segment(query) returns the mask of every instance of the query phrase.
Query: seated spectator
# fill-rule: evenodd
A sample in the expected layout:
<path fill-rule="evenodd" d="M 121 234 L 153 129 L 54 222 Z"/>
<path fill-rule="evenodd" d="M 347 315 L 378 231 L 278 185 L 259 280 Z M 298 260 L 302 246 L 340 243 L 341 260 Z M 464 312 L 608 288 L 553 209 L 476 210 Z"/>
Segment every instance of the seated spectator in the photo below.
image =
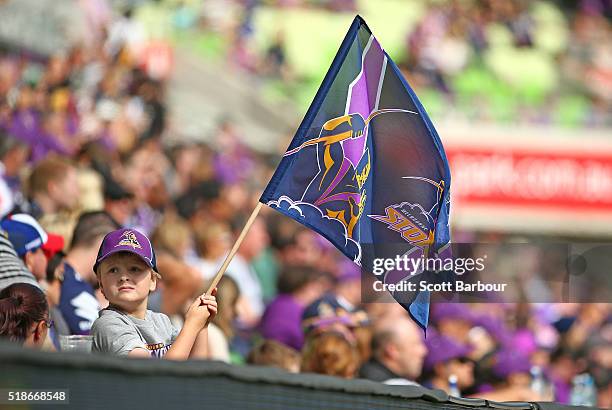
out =
<path fill-rule="evenodd" d="M 47 234 L 32 216 L 25 214 L 14 214 L 4 219 L 0 224 L 7 233 L 9 239 L 18 255 L 23 261 L 29 271 L 32 272 L 38 282 L 44 281 L 46 276 L 47 260 L 42 248 L 47 242 L 48 238 Z"/>
<path fill-rule="evenodd" d="M 314 301 L 305 308 L 302 315 L 302 327 L 307 336 L 312 332 L 320 332 L 324 330 L 345 328 L 348 329 L 353 326 L 354 319 L 351 312 L 347 311 L 333 294 L 327 293 Z"/>
<path fill-rule="evenodd" d="M 104 209 L 119 225 L 124 226 L 127 224 L 134 211 L 134 200 L 133 202 L 134 195 L 125 189 L 118 183 L 110 179 L 106 179 L 104 187 Z"/>
<path fill-rule="evenodd" d="M 306 306 L 310 305 L 314 300 L 320 297 L 327 287 L 324 275 L 312 267 L 306 266 L 288 266 L 281 274 L 278 280 L 278 289 L 280 294 L 269 304 L 264 313 L 259 327 L 263 337 L 277 341 L 298 350 L 302 349 L 304 342 L 304 335 L 301 325 L 302 315 Z"/>
<path fill-rule="evenodd" d="M 230 343 L 234 336 L 234 322 L 236 319 L 236 307 L 239 296 L 238 286 L 233 279 L 227 276 L 223 276 L 219 282 L 218 286 L 217 295 L 219 312 L 215 317 L 209 327 L 209 353 L 208 358 L 214 360 L 218 360 L 226 362 L 232 362 L 232 357 L 230 350 Z"/>
<path fill-rule="evenodd" d="M 0 337 L 5 338 L 9 340 L 24 345 L 22 346 L 40 349 L 44 343 L 47 335 L 48 328 L 51 327 L 47 302 L 44 294 L 38 287 L 25 283 L 15 283 L 0 291 Z"/>
<path fill-rule="evenodd" d="M 383 321 L 375 326 L 372 342 L 372 359 L 363 365 L 358 373 L 360 377 L 388 384 L 419 385 L 415 381 L 421 374 L 424 360 L 427 353 L 427 348 L 423 341 L 423 332 L 412 320 L 406 317 Z"/>
<path fill-rule="evenodd" d="M 0 218 L 22 207 L 24 200 L 21 190 L 21 184 L 20 173 L 26 163 L 30 150 L 26 143 L 6 135 L 0 131 Z"/>
<path fill-rule="evenodd" d="M 151 237 L 153 245 L 157 251 L 157 261 L 161 271 L 165 274 L 158 293 L 161 300 L 159 306 L 151 306 L 152 310 L 162 311 L 169 315 L 182 314 L 184 306 L 198 294 L 202 293 L 204 283 L 198 271 L 186 263 L 185 259 L 191 246 L 191 231 L 186 222 L 176 215 L 167 215 L 160 222 Z"/>
<path fill-rule="evenodd" d="M 281 343 L 271 340 L 263 340 L 254 347 L 249 354 L 247 360 L 248 364 L 264 366 L 268 366 L 280 368 L 292 373 L 299 373 L 300 369 L 300 364 L 301 358 L 299 352 Z"/>
<path fill-rule="evenodd" d="M 6 232 L 0 229 L 0 290 L 14 283 L 20 283 L 20 282 L 32 284 L 38 286 L 36 279 L 30 271 L 25 266 L 22 260 L 18 256 L 11 242 L 8 240 Z"/>
<path fill-rule="evenodd" d="M 229 227 L 222 223 L 215 222 L 211 223 L 199 223 L 195 228 L 196 247 L 200 256 L 188 262 L 198 270 L 204 279 L 209 280 L 215 275 L 222 264 L 227 254 L 231 248 L 233 239 Z"/>
<path fill-rule="evenodd" d="M 501 401 L 551 401 L 554 397 L 544 397 L 531 389 L 530 384 L 531 379 L 529 374 L 531 365 L 528 357 L 520 351 L 509 348 L 505 348 L 495 353 L 488 364 L 491 368 L 494 378 L 498 381 L 489 389 L 483 389 L 474 396 L 476 397 L 490 400 Z"/>
<path fill-rule="evenodd" d="M 339 264 L 340 268 L 338 273 L 336 287 L 335 285 L 334 293 L 340 304 L 348 311 L 353 311 L 360 304 L 361 298 L 361 270 L 356 264 L 349 260 L 346 260 Z"/>
<path fill-rule="evenodd" d="M 469 332 L 477 320 L 476 315 L 472 312 L 468 306 L 460 303 L 438 303 L 431 306 L 431 319 L 435 324 L 440 333 L 461 343 L 468 343 L 469 339 Z"/>
<path fill-rule="evenodd" d="M 70 335 L 70 330 L 63 316 L 59 307 L 61 295 L 61 288 L 64 277 L 64 259 L 66 255 L 63 252 L 59 251 L 50 258 L 47 266 L 45 286 L 45 293 L 47 297 L 47 301 L 49 306 L 49 316 L 55 325 L 50 329 L 49 334 L 51 340 L 56 349 L 60 350 L 59 335 Z"/>
<path fill-rule="evenodd" d="M 442 335 L 434 334 L 428 336 L 425 341 L 428 350 L 428 354 L 425 359 L 425 368 L 431 375 L 430 380 L 426 385 L 429 387 L 444 390 L 450 394 L 449 381 L 451 374 L 457 378 L 457 386 L 462 393 L 474 384 L 474 364 L 468 357 L 471 351 L 468 346 L 462 345 L 449 338 Z"/>
<path fill-rule="evenodd" d="M 245 327 L 251 328 L 257 325 L 264 311 L 263 295 L 260 281 L 252 265 L 253 260 L 261 253 L 268 244 L 269 240 L 266 226 L 261 219 L 255 219 L 227 270 L 225 274 L 233 278 L 239 286 L 240 290 L 241 298 L 238 304 L 238 318 Z M 237 217 L 234 221 L 234 231 L 236 238 L 246 223 L 246 219 Z"/>
<path fill-rule="evenodd" d="M 306 338 L 315 333 L 319 333 L 326 330 L 334 330 L 346 334 L 348 338 L 355 341 L 359 352 L 359 356 L 362 362 L 368 360 L 370 356 L 371 332 L 369 328 L 370 322 L 367 313 L 360 309 L 353 308 L 349 310 L 339 301 L 338 297 L 331 293 L 327 293 L 306 307 L 302 315 L 302 325 Z"/>
<path fill-rule="evenodd" d="M 76 211 L 79 201 L 79 188 L 76 168 L 67 160 L 57 157 L 52 156 L 45 159 L 37 164 L 30 175 L 28 183 L 29 191 L 29 196 L 31 203 L 31 213 L 38 221 L 44 216 L 51 217 L 62 211 Z"/>
<path fill-rule="evenodd" d="M 346 333 L 341 333 L 334 330 L 327 330 L 314 335 L 307 340 L 303 350 L 302 359 L 302 372 L 309 372 L 351 379 L 356 376 L 359 366 L 359 354 L 354 340 L 349 340 Z"/>

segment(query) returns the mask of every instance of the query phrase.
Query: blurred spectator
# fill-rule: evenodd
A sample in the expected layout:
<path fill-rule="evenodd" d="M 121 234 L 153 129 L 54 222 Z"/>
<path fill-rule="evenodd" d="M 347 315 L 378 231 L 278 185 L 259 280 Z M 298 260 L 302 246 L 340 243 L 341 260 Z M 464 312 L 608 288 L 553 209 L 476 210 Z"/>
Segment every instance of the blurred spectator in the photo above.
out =
<path fill-rule="evenodd" d="M 40 223 L 45 230 L 61 235 L 68 244 L 77 219 L 80 206 L 80 193 L 77 172 L 75 167 L 69 160 L 59 157 L 51 156 L 39 162 L 32 171 L 29 177 L 28 183 L 30 203 L 26 208 Z"/>
<path fill-rule="evenodd" d="M 32 210 L 31 214 L 37 219 L 45 217 L 50 217 L 62 211 L 74 211 L 78 207 L 79 195 L 77 176 L 74 166 L 67 161 L 58 157 L 50 157 L 37 164 L 30 175 L 28 184 Z"/>
<path fill-rule="evenodd" d="M 22 260 L 18 256 L 11 242 L 8 240 L 6 232 L 0 229 L 0 290 L 1 290 L 14 283 L 20 283 L 20 282 L 32 284 L 38 286 L 36 279 L 30 271 L 25 266 Z"/>
<path fill-rule="evenodd" d="M 333 330 L 329 330 L 314 335 L 307 340 L 303 350 L 301 371 L 336 376 L 350 379 L 356 376 L 359 365 L 359 354 L 354 341 L 348 340 L 345 334 Z"/>
<path fill-rule="evenodd" d="M 232 357 L 232 353 L 230 350 L 230 343 L 234 338 L 235 334 L 236 310 L 236 306 L 240 297 L 240 292 L 236 283 L 233 279 L 228 276 L 223 276 L 219 282 L 217 293 L 217 298 L 219 305 L 219 312 L 209 327 L 208 334 L 210 342 L 210 349 L 211 359 L 220 360 L 226 362 L 240 362 L 240 358 Z"/>
<path fill-rule="evenodd" d="M 270 366 L 280 368 L 292 373 L 298 373 L 300 370 L 300 362 L 301 358 L 299 352 L 281 343 L 271 340 L 263 340 L 254 347 L 249 354 L 247 360 L 248 364 L 264 366 Z"/>
<path fill-rule="evenodd" d="M 187 264 L 184 260 L 192 245 L 191 231 L 184 221 L 176 215 L 169 213 L 162 219 L 151 237 L 153 245 L 156 250 L 157 262 L 160 272 L 164 273 L 157 290 L 161 299 L 161 306 L 149 306 L 153 310 L 165 312 L 170 316 L 182 313 L 184 307 L 195 295 L 203 293 L 203 286 L 204 282 L 197 270 Z"/>
<path fill-rule="evenodd" d="M 257 324 L 264 310 L 263 296 L 260 282 L 255 271 L 251 265 L 252 260 L 261 253 L 268 243 L 268 235 L 264 222 L 260 219 L 256 219 L 251 226 L 242 243 L 237 253 L 231 263 L 226 274 L 234 279 L 238 285 L 240 289 L 241 298 L 238 304 L 238 318 L 245 324 L 251 327 Z M 245 218 L 237 218 L 234 222 L 234 232 L 236 236 L 240 233 L 246 222 Z"/>
<path fill-rule="evenodd" d="M 444 390 L 450 393 L 449 384 L 449 378 L 452 376 L 456 377 L 458 389 L 463 392 L 474 384 L 474 364 L 468 357 L 471 350 L 468 346 L 462 345 L 445 336 L 433 334 L 428 336 L 425 340 L 428 352 L 425 361 L 425 367 L 431 374 L 430 387 Z"/>
<path fill-rule="evenodd" d="M 461 343 L 468 343 L 469 332 L 475 320 L 475 314 L 465 304 L 459 303 L 439 303 L 432 306 L 431 318 L 434 323 L 441 334 L 451 338 Z"/>
<path fill-rule="evenodd" d="M 422 332 L 414 322 L 405 317 L 376 324 L 372 341 L 372 352 L 373 358 L 362 366 L 358 373 L 360 377 L 389 384 L 419 385 L 414 381 L 420 376 L 428 348 L 424 345 Z"/>
<path fill-rule="evenodd" d="M 31 348 L 41 348 L 47 336 L 48 329 L 51 325 L 46 298 L 44 294 L 38 287 L 25 283 L 15 283 L 0 291 L 0 337 L 4 338 Z"/>
<path fill-rule="evenodd" d="M 361 301 L 361 270 L 356 264 L 348 260 L 340 262 L 340 267 L 334 292 L 339 303 L 348 311 L 354 311 Z"/>
<path fill-rule="evenodd" d="M 43 282 L 46 276 L 47 262 L 43 247 L 47 242 L 48 238 L 47 234 L 33 217 L 27 214 L 13 214 L 3 220 L 0 224 L 7 233 L 9 239 L 18 255 L 23 261 L 26 267 L 34 276 L 38 282 Z"/>
<path fill-rule="evenodd" d="M 304 308 L 321 296 L 326 289 L 326 279 L 324 275 L 312 267 L 304 266 L 287 266 L 280 276 L 278 282 L 279 295 L 268 305 L 264 313 L 259 327 L 263 337 L 277 341 L 298 350 L 302 349 L 304 342 L 304 335 L 301 325 L 301 320 Z"/>
<path fill-rule="evenodd" d="M 104 186 L 104 209 L 120 226 L 125 227 L 127 224 L 134 210 L 133 194 L 126 190 L 114 180 L 107 179 Z"/>
<path fill-rule="evenodd" d="M 289 65 L 287 63 L 285 37 L 283 32 L 279 31 L 271 45 L 268 48 L 265 55 L 262 66 L 260 70 L 262 74 L 274 77 L 279 78 L 285 81 L 290 80 L 292 75 Z"/>
<path fill-rule="evenodd" d="M 254 165 L 253 161 L 252 154 L 246 145 L 241 141 L 233 122 L 224 117 L 220 122 L 215 140 L 217 148 L 217 152 L 214 158 L 215 171 L 217 175 L 224 184 L 230 185 L 239 182 L 245 181 L 253 170 Z"/>
<path fill-rule="evenodd" d="M 219 282 L 218 287 L 217 296 L 219 312 L 209 326 L 209 354 L 211 359 L 228 362 L 233 361 L 230 349 L 230 343 L 233 339 L 235 335 L 234 326 L 236 318 L 236 306 L 238 302 L 240 294 L 237 285 L 233 279 L 227 276 L 223 276 Z"/>
<path fill-rule="evenodd" d="M 23 142 L 2 134 L 0 130 L 0 219 L 11 211 L 16 206 L 18 207 L 23 206 L 24 198 L 23 198 L 20 174 L 24 167 L 29 153 L 29 148 L 27 144 Z"/>
<path fill-rule="evenodd" d="M 214 222 L 210 223 L 202 222 L 194 227 L 195 233 L 196 245 L 199 257 L 195 257 L 190 260 L 190 264 L 196 268 L 205 280 L 211 279 L 217 273 L 232 245 L 232 235 L 228 225 L 220 222 Z"/>
<path fill-rule="evenodd" d="M 60 350 L 59 339 L 59 335 L 70 335 L 70 330 L 63 316 L 59 307 L 61 298 L 61 289 L 64 278 L 64 262 L 65 254 L 61 251 L 54 254 L 50 259 L 47 266 L 45 290 L 49 307 L 49 315 L 54 325 L 49 331 L 51 340 L 56 349 Z"/>

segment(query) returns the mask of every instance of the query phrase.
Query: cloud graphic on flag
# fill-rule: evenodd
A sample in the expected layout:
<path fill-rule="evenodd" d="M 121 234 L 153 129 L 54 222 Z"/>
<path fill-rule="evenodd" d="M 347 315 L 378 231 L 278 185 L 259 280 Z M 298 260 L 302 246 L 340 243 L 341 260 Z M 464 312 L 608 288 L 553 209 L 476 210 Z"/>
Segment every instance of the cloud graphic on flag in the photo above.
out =
<path fill-rule="evenodd" d="M 283 195 L 277 200 L 270 200 L 265 204 L 281 212 L 321 234 L 320 229 L 324 230 L 328 229 L 334 231 L 344 231 L 345 246 L 342 251 L 347 253 L 349 252 L 353 255 L 353 261 L 361 266 L 361 246 L 347 235 L 346 227 L 336 219 L 331 218 L 323 214 L 319 208 L 309 203 L 300 201 L 294 201 L 290 198 Z"/>

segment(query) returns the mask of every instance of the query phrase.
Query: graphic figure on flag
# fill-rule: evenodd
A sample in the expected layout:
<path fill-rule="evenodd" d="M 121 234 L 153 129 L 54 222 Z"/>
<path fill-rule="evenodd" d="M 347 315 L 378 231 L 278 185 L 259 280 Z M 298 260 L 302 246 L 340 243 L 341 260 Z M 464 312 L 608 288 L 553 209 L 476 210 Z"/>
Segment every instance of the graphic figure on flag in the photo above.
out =
<path fill-rule="evenodd" d="M 347 236 L 357 241 L 355 227 L 363 209 L 362 200 L 365 196 L 364 183 L 368 176 L 370 167 L 367 149 L 363 153 L 358 164 L 353 164 L 344 151 L 344 142 L 351 139 L 365 138 L 366 126 L 364 119 L 359 113 L 346 115 L 329 120 L 324 124 L 318 137 L 307 141 L 299 147 L 285 154 L 285 156 L 294 154 L 308 147 L 314 147 L 317 151 L 317 161 L 319 170 L 306 188 L 300 201 L 312 204 L 322 209 L 322 213 L 341 222 L 347 231 Z"/>
<path fill-rule="evenodd" d="M 374 259 L 393 257 L 399 254 L 432 256 L 447 249 L 450 238 L 448 221 L 450 202 L 450 172 L 442 144 L 422 105 L 393 62 L 375 38 L 361 17 L 357 16 L 347 34 L 311 105 L 278 167 L 259 200 L 321 234 L 365 271 L 371 272 Z M 422 327 L 427 327 L 429 294 L 422 292 L 413 296 L 411 302 L 402 304 Z M 405 280 L 406 272 L 386 272 L 385 280 Z"/>

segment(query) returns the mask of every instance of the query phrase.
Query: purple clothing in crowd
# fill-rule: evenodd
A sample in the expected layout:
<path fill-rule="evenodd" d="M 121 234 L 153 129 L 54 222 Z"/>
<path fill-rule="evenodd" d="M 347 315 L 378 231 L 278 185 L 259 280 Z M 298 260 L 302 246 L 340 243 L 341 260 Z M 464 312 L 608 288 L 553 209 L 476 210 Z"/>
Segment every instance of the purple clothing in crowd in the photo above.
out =
<path fill-rule="evenodd" d="M 31 148 L 31 161 L 36 162 L 44 158 L 51 152 L 56 152 L 67 156 L 70 152 L 52 135 L 44 131 L 39 113 L 34 110 L 30 109 L 15 112 L 12 117 L 8 125 L 7 130 L 10 135 L 18 139 L 27 143 Z M 67 125 L 68 128 L 76 129 L 76 123 Z"/>
<path fill-rule="evenodd" d="M 265 311 L 261 320 L 260 329 L 262 336 L 267 339 L 271 339 L 277 341 L 300 351 L 304 343 L 304 335 L 301 326 L 302 315 L 304 307 L 295 300 L 291 295 L 285 294 L 281 294 L 274 299 L 268 306 Z"/>

